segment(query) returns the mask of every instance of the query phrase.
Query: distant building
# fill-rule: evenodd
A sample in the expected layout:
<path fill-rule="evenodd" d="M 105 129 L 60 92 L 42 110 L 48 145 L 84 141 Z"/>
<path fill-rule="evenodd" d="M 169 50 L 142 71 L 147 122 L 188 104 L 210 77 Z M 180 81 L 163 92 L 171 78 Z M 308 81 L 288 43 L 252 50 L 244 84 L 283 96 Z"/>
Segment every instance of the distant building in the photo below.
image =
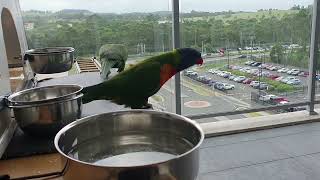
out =
<path fill-rule="evenodd" d="M 158 24 L 162 24 L 171 23 L 171 21 L 165 20 L 161 20 L 163 21 L 158 21 Z"/>
<path fill-rule="evenodd" d="M 34 29 L 34 23 L 24 23 L 24 26 L 25 30 L 30 30 Z"/>

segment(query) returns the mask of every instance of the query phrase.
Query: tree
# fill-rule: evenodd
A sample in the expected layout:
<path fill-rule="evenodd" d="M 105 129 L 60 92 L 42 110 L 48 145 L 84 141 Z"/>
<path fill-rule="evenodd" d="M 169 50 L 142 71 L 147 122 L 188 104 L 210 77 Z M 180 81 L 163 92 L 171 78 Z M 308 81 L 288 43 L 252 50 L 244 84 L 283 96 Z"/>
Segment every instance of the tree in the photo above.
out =
<path fill-rule="evenodd" d="M 272 47 L 270 54 L 270 57 L 272 62 L 280 64 L 283 63 L 284 55 L 284 48 L 280 45 L 282 44 L 278 43 L 276 45 Z"/>

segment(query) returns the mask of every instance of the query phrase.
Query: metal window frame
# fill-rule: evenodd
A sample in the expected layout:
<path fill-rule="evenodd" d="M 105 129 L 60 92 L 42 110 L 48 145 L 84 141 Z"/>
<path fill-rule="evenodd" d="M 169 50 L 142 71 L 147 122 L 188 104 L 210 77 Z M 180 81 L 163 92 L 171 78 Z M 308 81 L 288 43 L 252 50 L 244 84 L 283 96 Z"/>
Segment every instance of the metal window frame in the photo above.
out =
<path fill-rule="evenodd" d="M 282 109 L 301 106 L 308 106 L 309 114 L 312 115 L 318 114 L 314 110 L 316 104 L 320 104 L 320 101 L 315 100 L 316 80 L 315 78 L 316 74 L 316 65 L 318 60 L 317 58 L 319 37 L 320 23 L 320 19 L 318 18 L 320 15 L 320 9 L 319 0 L 314 0 L 313 6 L 312 25 L 311 41 L 310 52 L 309 68 L 308 91 L 308 101 L 304 102 L 285 105 L 260 108 L 251 109 L 239 111 L 226 112 L 216 113 L 202 114 L 187 116 L 192 119 L 199 119 L 216 117 L 221 116 L 234 115 L 248 113 L 263 111 L 270 110 Z M 180 17 L 179 0 L 172 0 L 172 25 L 173 45 L 173 49 L 180 48 L 180 20 L 179 22 Z M 181 115 L 182 111 L 181 86 L 181 76 L 179 72 L 175 77 L 175 112 Z"/>
<path fill-rule="evenodd" d="M 179 0 L 172 0 L 172 27 L 173 45 L 173 49 L 180 48 L 180 23 L 179 19 L 180 19 Z M 180 73 L 177 73 L 175 76 L 175 110 L 176 114 L 182 115 L 181 93 L 181 77 Z"/>

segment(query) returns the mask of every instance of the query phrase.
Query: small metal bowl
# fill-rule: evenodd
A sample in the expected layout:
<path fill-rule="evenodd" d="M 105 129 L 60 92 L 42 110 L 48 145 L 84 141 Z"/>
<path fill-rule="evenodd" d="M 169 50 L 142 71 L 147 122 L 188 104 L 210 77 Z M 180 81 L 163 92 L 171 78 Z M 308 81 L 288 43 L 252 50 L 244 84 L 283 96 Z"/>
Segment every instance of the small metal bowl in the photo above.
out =
<path fill-rule="evenodd" d="M 98 180 L 102 179 L 109 180 L 127 180 L 131 179 L 148 180 L 154 179 L 179 180 L 196 180 L 199 168 L 199 148 L 204 138 L 204 134 L 199 125 L 195 122 L 185 117 L 170 113 L 145 110 L 132 110 L 128 111 L 124 111 L 101 114 L 88 117 L 78 120 L 68 125 L 59 131 L 55 138 L 55 147 L 62 156 L 63 162 L 65 166 L 64 180 L 83 179 Z"/>
<path fill-rule="evenodd" d="M 75 49 L 71 47 L 48 47 L 50 48 L 33 49 L 26 51 L 24 56 L 24 60 L 28 60 L 31 67 L 34 73 L 41 74 L 48 74 L 65 72 L 70 70 L 71 69 L 74 62 L 74 53 Z"/>

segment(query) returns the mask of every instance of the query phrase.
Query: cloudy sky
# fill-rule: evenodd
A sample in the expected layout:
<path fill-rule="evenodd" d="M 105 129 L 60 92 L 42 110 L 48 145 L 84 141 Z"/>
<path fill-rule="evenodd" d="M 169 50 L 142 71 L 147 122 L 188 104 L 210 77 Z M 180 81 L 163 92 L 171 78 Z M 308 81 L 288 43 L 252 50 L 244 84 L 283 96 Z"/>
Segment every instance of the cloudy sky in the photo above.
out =
<path fill-rule="evenodd" d="M 39 10 L 44 10 L 57 11 L 63 9 L 86 9 L 95 12 L 110 12 L 114 13 L 135 12 L 148 12 L 168 10 L 170 7 L 170 0 L 20 0 L 21 10 L 28 10 L 32 9 Z M 236 11 L 242 10 L 243 11 L 254 11 L 260 9 L 267 9 L 271 8 L 284 9 L 288 9 L 294 5 L 301 5 L 306 6 L 312 4 L 313 0 L 180 0 L 181 4 L 181 10 L 184 12 L 188 12 L 192 10 L 214 12 L 231 10 Z"/>

